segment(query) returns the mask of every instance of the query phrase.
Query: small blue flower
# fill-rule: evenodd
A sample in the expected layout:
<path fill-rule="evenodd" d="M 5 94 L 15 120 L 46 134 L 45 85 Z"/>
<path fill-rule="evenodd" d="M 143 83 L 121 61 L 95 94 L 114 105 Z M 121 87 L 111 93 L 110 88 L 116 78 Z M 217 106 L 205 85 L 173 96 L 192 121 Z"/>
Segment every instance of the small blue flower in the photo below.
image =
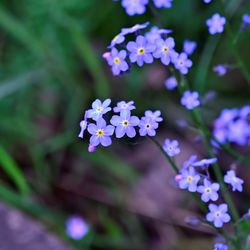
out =
<path fill-rule="evenodd" d="M 242 192 L 243 190 L 243 186 L 242 186 L 244 182 L 243 180 L 237 177 L 234 170 L 229 170 L 231 171 L 227 171 L 226 175 L 224 177 L 224 182 L 231 185 L 232 187 L 232 191 L 237 191 Z"/>
<path fill-rule="evenodd" d="M 166 29 L 160 29 L 156 26 L 153 26 L 150 30 L 149 32 L 145 33 L 145 37 L 149 43 L 155 43 L 156 40 L 161 39 L 163 34 L 167 34 L 172 33 L 172 30 Z"/>
<path fill-rule="evenodd" d="M 194 52 L 197 46 L 197 43 L 194 41 L 189 40 L 185 40 L 183 46 L 183 51 L 188 55 L 192 55 Z"/>
<path fill-rule="evenodd" d="M 123 32 L 121 32 L 115 36 L 112 40 L 109 46 L 107 47 L 109 48 L 113 48 L 115 45 L 123 43 L 125 40 L 125 33 Z"/>
<path fill-rule="evenodd" d="M 139 129 L 140 127 L 139 132 L 140 136 L 146 136 L 146 135 L 150 136 L 154 136 L 156 135 L 156 131 L 155 131 L 158 127 L 158 123 L 150 118 L 148 117 L 142 117 L 140 122 L 139 125 Z"/>
<path fill-rule="evenodd" d="M 181 104 L 187 108 L 187 109 L 191 110 L 199 106 L 200 105 L 199 96 L 198 92 L 185 91 L 181 99 Z"/>
<path fill-rule="evenodd" d="M 175 44 L 174 39 L 170 37 L 165 40 L 165 41 L 162 39 L 156 40 L 156 49 L 153 54 L 154 57 L 156 58 L 160 58 L 161 62 L 165 65 L 169 65 L 169 64 L 171 60 L 171 56 L 172 58 L 173 53 L 176 53 L 173 48 L 174 48 Z"/>
<path fill-rule="evenodd" d="M 67 235 L 71 238 L 75 240 L 79 240 L 83 238 L 88 232 L 89 231 L 89 227 L 87 224 L 81 217 L 77 216 L 71 216 L 66 222 L 66 229 Z"/>
<path fill-rule="evenodd" d="M 228 246 L 226 244 L 220 243 L 216 243 L 214 246 L 214 250 L 228 250 Z"/>
<path fill-rule="evenodd" d="M 135 15 L 136 14 L 142 14 L 146 11 L 146 7 L 144 7 L 148 4 L 148 0 L 122 0 L 122 2 L 121 3 L 123 8 L 125 8 L 127 14 L 131 16 Z"/>
<path fill-rule="evenodd" d="M 171 8 L 172 6 L 172 4 L 173 0 L 152 0 L 154 1 L 154 5 L 158 8 Z"/>
<path fill-rule="evenodd" d="M 165 86 L 168 90 L 172 90 L 176 88 L 178 85 L 176 78 L 173 76 L 171 77 L 169 77 L 165 82 Z"/>
<path fill-rule="evenodd" d="M 182 53 L 178 54 L 179 53 L 174 53 L 170 56 L 172 56 L 172 61 L 174 65 L 175 68 L 180 71 L 181 74 L 185 75 L 187 74 L 189 69 L 192 65 L 192 61 L 189 59 L 188 58 L 186 53 Z"/>
<path fill-rule="evenodd" d="M 130 68 L 125 60 L 127 53 L 125 50 L 118 51 L 116 48 L 112 48 L 110 56 L 107 59 L 108 63 L 112 68 L 113 75 L 119 75 L 121 71 L 124 72 L 128 70 Z"/>
<path fill-rule="evenodd" d="M 156 46 L 152 44 L 148 43 L 144 36 L 141 36 L 141 35 L 136 38 L 136 42 L 131 41 L 127 44 L 127 48 L 130 53 L 129 57 L 131 62 L 134 63 L 136 62 L 140 67 L 145 63 L 152 63 L 153 61 L 153 60 L 152 52 L 155 50 Z"/>
<path fill-rule="evenodd" d="M 219 75 L 219 76 L 223 76 L 227 73 L 229 68 L 228 67 L 227 65 L 219 64 L 220 65 L 216 65 L 213 69 L 213 71 Z"/>
<path fill-rule="evenodd" d="M 183 163 L 182 168 L 183 170 L 193 166 L 193 165 L 196 161 L 197 159 L 197 155 L 191 155 L 188 160 L 187 160 Z"/>
<path fill-rule="evenodd" d="M 201 197 L 202 201 L 207 202 L 210 200 L 214 201 L 218 200 L 219 196 L 218 195 L 218 191 L 220 187 L 218 183 L 211 183 L 209 180 L 205 179 L 204 178 L 204 182 L 203 185 L 202 185 L 197 188 L 197 192 L 201 193 L 202 194 Z"/>
<path fill-rule="evenodd" d="M 99 145 L 100 144 L 105 147 L 110 146 L 112 143 L 111 136 L 113 135 L 114 131 L 114 127 L 111 125 L 106 125 L 106 121 L 102 118 L 101 118 L 99 119 L 98 119 L 96 124 L 94 124 L 92 123 L 88 125 L 87 129 L 90 134 L 91 134 L 90 141 L 90 145 L 95 147 Z"/>
<path fill-rule="evenodd" d="M 188 169 L 181 171 L 181 177 L 178 183 L 179 184 L 179 188 L 184 189 L 188 189 L 189 192 L 196 192 L 197 190 L 197 186 L 200 179 L 200 175 L 197 173 L 193 167 L 189 167 Z"/>
<path fill-rule="evenodd" d="M 96 121 L 100 118 L 106 113 L 110 111 L 112 109 L 109 106 L 111 102 L 111 100 L 110 99 L 106 99 L 103 103 L 98 99 L 96 99 L 92 104 L 92 109 L 88 110 L 87 113 L 87 118 L 91 118 Z"/>
<path fill-rule="evenodd" d="M 163 120 L 163 118 L 161 116 L 161 111 L 159 110 L 154 111 L 148 110 L 146 110 L 144 114 L 145 114 L 145 117 L 147 117 L 158 123 L 158 122 L 162 122 Z"/>
<path fill-rule="evenodd" d="M 172 140 L 172 141 L 168 139 L 167 138 L 164 142 L 163 149 L 167 154 L 170 157 L 172 157 L 179 154 L 180 152 L 179 144 L 177 140 Z"/>
<path fill-rule="evenodd" d="M 227 204 L 223 203 L 224 204 L 217 205 L 213 204 L 209 204 L 209 206 L 208 206 L 210 211 L 206 216 L 207 221 L 212 222 L 216 228 L 220 228 L 222 227 L 224 223 L 228 223 L 231 219 L 230 215 L 227 213 L 228 209 L 228 208 Z"/>
<path fill-rule="evenodd" d="M 221 16 L 217 13 L 215 14 L 211 17 L 211 18 L 206 21 L 206 25 L 208 26 L 209 32 L 212 36 L 213 35 L 217 33 L 222 33 L 224 30 L 224 26 L 226 22 L 226 18 Z"/>
<path fill-rule="evenodd" d="M 242 17 L 243 28 L 246 28 L 249 24 L 250 26 L 250 15 L 248 14 L 244 14 Z"/>
<path fill-rule="evenodd" d="M 134 116 L 131 116 L 131 114 L 130 110 L 122 110 L 119 117 L 116 115 L 112 116 L 110 123 L 116 127 L 115 130 L 116 137 L 119 138 L 123 137 L 125 134 L 129 137 L 132 138 L 136 136 L 136 132 L 134 127 L 138 125 L 140 121 L 138 117 Z"/>
<path fill-rule="evenodd" d="M 213 1 L 211 0 L 203 0 L 203 2 L 207 4 Z"/>
<path fill-rule="evenodd" d="M 124 102 L 126 101 L 121 101 L 119 102 L 118 102 L 116 107 L 113 108 L 113 111 L 116 113 L 118 113 L 122 111 L 123 110 L 133 110 L 135 109 L 134 102 L 135 101 Z"/>

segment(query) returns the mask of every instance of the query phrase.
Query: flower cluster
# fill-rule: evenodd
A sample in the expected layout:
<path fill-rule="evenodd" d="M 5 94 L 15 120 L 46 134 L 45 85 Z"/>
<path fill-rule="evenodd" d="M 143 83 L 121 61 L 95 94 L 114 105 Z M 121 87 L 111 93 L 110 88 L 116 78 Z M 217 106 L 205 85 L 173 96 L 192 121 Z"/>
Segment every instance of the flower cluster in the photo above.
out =
<path fill-rule="evenodd" d="M 151 2 L 148 0 L 121 0 L 121 4 L 122 6 L 125 10 L 128 15 L 132 16 L 137 14 L 140 15 L 146 12 L 146 6 Z M 153 3 L 156 8 L 171 8 L 173 0 L 152 0 Z M 120 1 L 118 0 L 113 0 L 116 1 Z"/>
<path fill-rule="evenodd" d="M 213 135 L 217 142 L 221 144 L 223 144 L 229 142 L 237 144 L 242 146 L 249 145 L 250 145 L 250 104 L 239 109 L 233 108 L 235 109 L 226 109 L 222 111 L 219 117 L 215 120 L 214 125 Z"/>
<path fill-rule="evenodd" d="M 159 110 L 155 111 L 147 110 L 142 118 L 140 120 L 138 117 L 131 114 L 131 111 L 135 109 L 134 102 L 132 101 L 127 102 L 123 101 L 118 102 L 116 106 L 112 109 L 114 113 L 108 121 L 106 114 L 112 110 L 110 106 L 112 100 L 106 99 L 103 103 L 98 99 L 92 103 L 92 109 L 85 111 L 84 118 L 80 123 L 80 132 L 78 137 L 83 138 L 84 136 L 84 132 L 87 130 L 90 135 L 89 150 L 91 152 L 95 151 L 95 147 L 99 145 L 106 147 L 112 145 L 112 137 L 114 134 L 116 138 L 121 138 L 125 136 L 130 138 L 134 138 L 137 133 L 136 128 L 138 128 L 138 132 L 140 136 L 156 136 L 156 130 L 163 119 Z"/>
<path fill-rule="evenodd" d="M 138 35 L 138 32 L 146 28 L 150 23 L 145 23 L 143 24 L 137 24 L 130 28 L 125 28 L 121 29 L 120 33 L 113 38 L 109 46 L 110 51 L 103 54 L 103 56 L 107 61 L 111 68 L 113 73 L 115 76 L 127 71 L 130 69 L 132 64 L 137 64 L 140 68 L 145 64 L 149 64 L 153 63 L 155 59 L 159 59 L 163 65 L 169 66 L 171 63 L 176 70 L 178 70 L 182 74 L 187 74 L 189 69 L 192 65 L 192 61 L 188 57 L 188 55 L 191 55 L 194 51 L 196 47 L 196 43 L 188 40 L 184 42 L 183 51 L 184 52 L 178 53 L 175 50 L 175 39 L 167 35 L 173 31 L 166 29 L 160 29 L 155 26 L 143 35 L 141 34 Z M 126 36 L 129 34 L 135 34 L 135 40 L 126 42 Z"/>
<path fill-rule="evenodd" d="M 177 182 L 180 189 L 185 189 L 192 193 L 196 192 L 201 195 L 201 200 L 206 203 L 211 202 L 216 202 L 219 198 L 219 193 L 220 187 L 219 183 L 212 181 L 209 175 L 209 166 L 217 162 L 216 158 L 205 159 L 197 161 L 197 155 L 192 155 L 188 160 L 184 162 L 178 174 L 175 178 Z M 209 203 L 208 206 L 209 211 L 206 216 L 206 221 L 213 223 L 215 227 L 219 228 L 223 226 L 223 224 L 229 222 L 231 218 L 228 212 L 228 207 L 226 203 L 224 203 L 217 205 L 213 203 Z M 232 187 L 232 190 L 241 192 L 243 189 L 242 185 L 244 182 L 243 180 L 236 176 L 235 171 L 231 170 L 226 173 L 224 177 L 224 182 Z"/>

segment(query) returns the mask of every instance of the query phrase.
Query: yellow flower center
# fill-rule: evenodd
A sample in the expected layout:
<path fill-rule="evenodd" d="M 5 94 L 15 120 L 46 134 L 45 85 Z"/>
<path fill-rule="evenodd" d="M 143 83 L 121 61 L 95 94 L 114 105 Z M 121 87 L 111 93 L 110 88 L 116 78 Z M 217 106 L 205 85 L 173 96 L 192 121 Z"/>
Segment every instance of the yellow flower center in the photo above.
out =
<path fill-rule="evenodd" d="M 119 36 L 115 36 L 113 39 L 113 41 L 116 41 L 118 37 Z"/>
<path fill-rule="evenodd" d="M 166 54 L 169 50 L 168 47 L 164 47 L 163 50 Z"/>
<path fill-rule="evenodd" d="M 138 54 L 142 55 L 143 54 L 145 53 L 145 49 L 143 48 L 139 48 L 138 50 Z"/>
<path fill-rule="evenodd" d="M 120 64 L 120 59 L 117 57 L 114 58 L 114 63 L 116 64 Z"/>
<path fill-rule="evenodd" d="M 129 125 L 129 121 L 128 120 L 124 120 L 122 123 L 122 125 L 126 127 L 127 126 Z"/>
<path fill-rule="evenodd" d="M 102 107 L 98 107 L 97 110 L 97 112 L 101 112 L 103 108 Z"/>
<path fill-rule="evenodd" d="M 193 180 L 193 177 L 192 176 L 188 176 L 187 179 L 187 180 L 190 184 Z"/>
<path fill-rule="evenodd" d="M 104 133 L 103 129 L 99 129 L 96 131 L 96 135 L 100 137 L 104 135 Z"/>

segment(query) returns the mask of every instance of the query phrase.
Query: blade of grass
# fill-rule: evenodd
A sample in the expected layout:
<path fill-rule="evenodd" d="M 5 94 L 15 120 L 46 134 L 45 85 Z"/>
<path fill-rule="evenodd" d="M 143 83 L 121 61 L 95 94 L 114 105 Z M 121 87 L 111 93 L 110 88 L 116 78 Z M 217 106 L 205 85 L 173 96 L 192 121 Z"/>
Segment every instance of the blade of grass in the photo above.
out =
<path fill-rule="evenodd" d="M 22 173 L 14 160 L 2 146 L 0 144 L 0 164 L 2 168 L 10 178 L 15 184 L 18 189 L 22 195 L 26 195 L 30 193 L 30 189 L 25 177 Z"/>

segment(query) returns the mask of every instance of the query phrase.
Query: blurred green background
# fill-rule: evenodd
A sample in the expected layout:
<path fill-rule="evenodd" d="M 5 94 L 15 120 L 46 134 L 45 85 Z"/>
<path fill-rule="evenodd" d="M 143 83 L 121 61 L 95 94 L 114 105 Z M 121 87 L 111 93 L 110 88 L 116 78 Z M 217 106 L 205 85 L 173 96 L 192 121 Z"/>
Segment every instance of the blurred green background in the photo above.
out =
<path fill-rule="evenodd" d="M 188 76 L 191 86 L 203 94 L 211 90 L 216 91 L 217 95 L 214 100 L 203 106 L 204 117 L 209 125 L 223 107 L 231 107 L 249 104 L 250 87 L 241 71 L 237 68 L 221 79 L 213 73 L 212 67 L 222 62 L 237 64 L 236 50 L 250 71 L 249 43 L 250 29 L 242 32 L 236 45 L 232 45 L 232 38 L 238 34 L 242 14 L 250 11 L 249 1 L 231 0 L 222 5 L 220 1 L 207 5 L 197 0 L 174 0 L 174 8 L 157 10 L 157 17 L 148 9 L 144 15 L 131 17 L 127 16 L 120 3 L 109 0 L 2 0 L 0 4 L 0 168 L 1 173 L 0 188 L 0 199 L 42 221 L 50 231 L 55 233 L 77 249 L 185 249 L 189 245 L 194 249 L 211 249 L 212 233 L 208 230 L 189 230 L 182 219 L 191 211 L 196 214 L 200 211 L 190 202 L 175 214 L 168 211 L 170 206 L 173 212 L 187 201 L 182 197 L 166 199 L 161 196 L 177 192 L 171 183 L 172 172 L 156 150 L 145 140 L 114 142 L 113 146 L 107 149 L 100 149 L 92 155 L 87 152 L 87 141 L 80 141 L 77 137 L 79 130 L 79 122 L 83 117 L 83 113 L 95 98 L 111 98 L 115 102 L 121 100 L 134 100 L 137 106 L 136 115 L 142 115 L 145 109 L 160 109 L 166 119 L 159 131 L 159 141 L 167 134 L 180 138 L 188 155 L 188 145 L 195 135 L 189 135 L 176 127 L 176 120 L 189 118 L 179 104 L 179 95 L 175 92 L 168 92 L 164 87 L 164 81 L 169 74 L 168 69 L 157 64 L 148 65 L 140 69 L 135 66 L 130 73 L 119 77 L 113 77 L 108 66 L 101 56 L 111 40 L 122 28 L 149 21 L 153 25 L 158 25 L 163 28 L 173 29 L 178 51 L 182 49 L 183 40 L 190 39 L 198 42 L 198 47 L 192 59 L 194 65 Z M 66 237 L 64 221 L 70 214 L 78 214 L 85 218 L 91 226 L 91 231 L 82 241 L 75 242 Z M 231 33 L 210 37 L 204 21 L 216 12 L 226 15 L 231 25 Z M 161 178 L 164 171 L 168 172 L 166 178 Z M 147 197 L 142 196 L 144 191 L 149 193 Z M 163 173 L 158 170 L 163 166 Z"/>

